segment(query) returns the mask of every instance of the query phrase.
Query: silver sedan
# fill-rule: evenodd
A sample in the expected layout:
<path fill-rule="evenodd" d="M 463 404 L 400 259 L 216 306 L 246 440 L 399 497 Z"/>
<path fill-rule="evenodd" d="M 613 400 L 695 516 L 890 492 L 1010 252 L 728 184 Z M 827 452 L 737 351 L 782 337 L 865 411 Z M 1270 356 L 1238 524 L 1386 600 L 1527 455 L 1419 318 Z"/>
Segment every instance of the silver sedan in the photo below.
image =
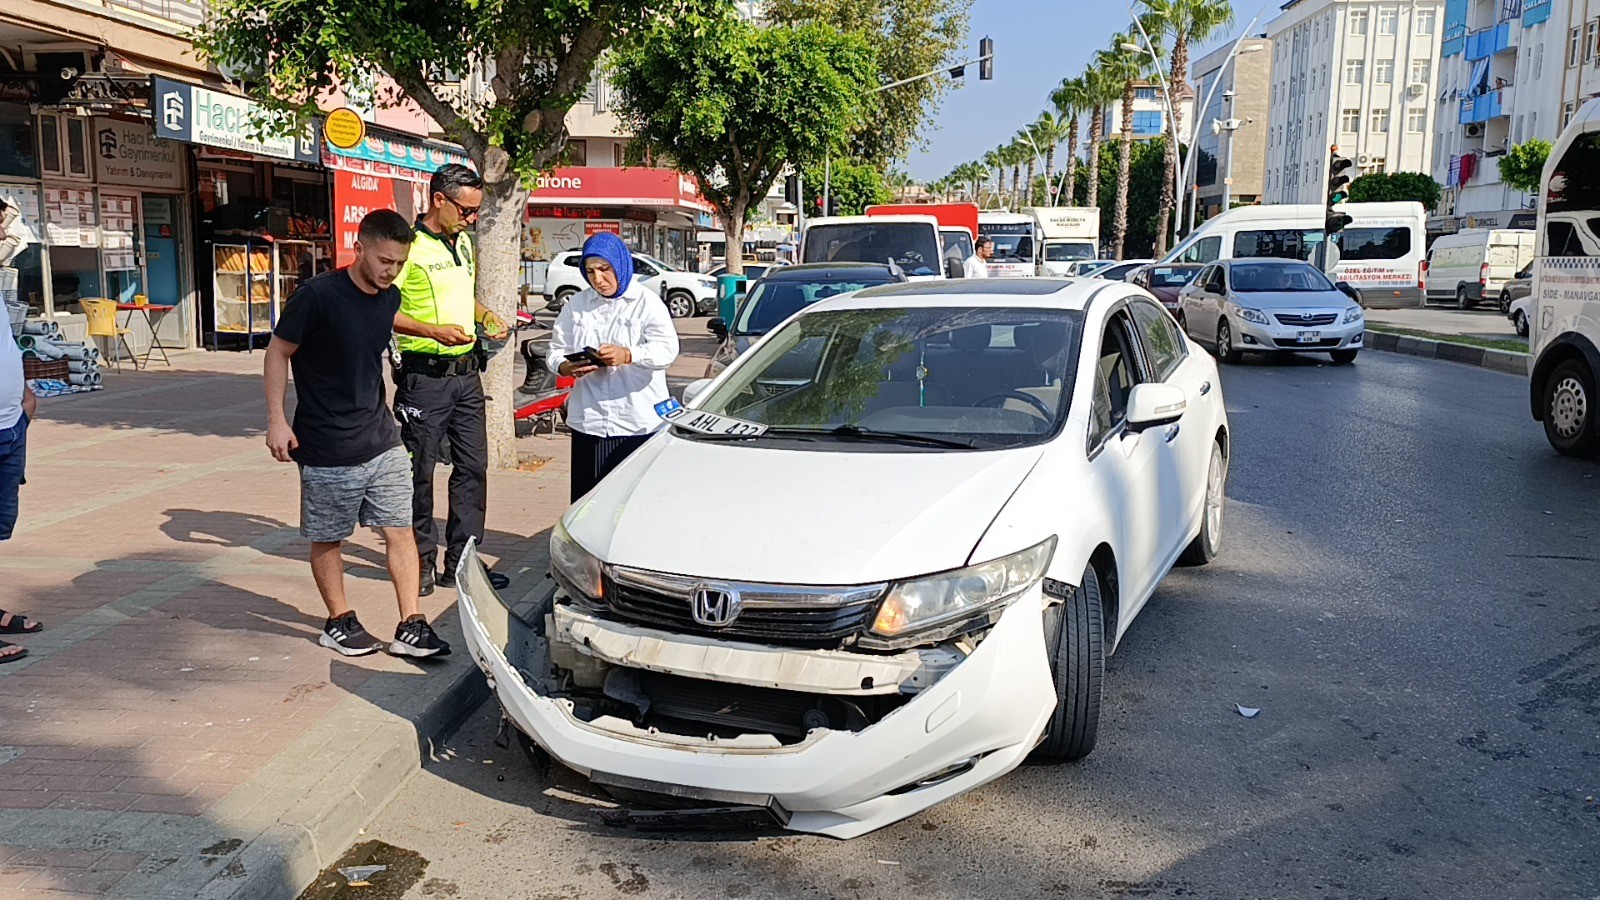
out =
<path fill-rule="evenodd" d="M 1194 340 L 1213 347 L 1220 362 L 1236 363 L 1244 352 L 1328 352 L 1334 364 L 1352 363 L 1363 345 L 1365 323 L 1358 290 L 1343 282 L 1334 285 L 1317 267 L 1298 260 L 1245 258 L 1215 262 L 1199 273 L 1179 294 L 1186 331 Z"/>

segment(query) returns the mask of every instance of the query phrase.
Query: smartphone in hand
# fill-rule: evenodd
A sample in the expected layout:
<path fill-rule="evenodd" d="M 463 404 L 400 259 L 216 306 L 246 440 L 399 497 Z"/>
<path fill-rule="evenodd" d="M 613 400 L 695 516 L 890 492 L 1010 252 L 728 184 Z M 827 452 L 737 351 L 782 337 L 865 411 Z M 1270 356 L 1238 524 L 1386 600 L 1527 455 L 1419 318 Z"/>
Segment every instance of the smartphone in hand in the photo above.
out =
<path fill-rule="evenodd" d="M 596 349 L 589 347 L 585 347 L 581 351 L 566 355 L 564 359 L 575 364 L 586 364 L 603 368 L 607 365 L 600 357 Z"/>

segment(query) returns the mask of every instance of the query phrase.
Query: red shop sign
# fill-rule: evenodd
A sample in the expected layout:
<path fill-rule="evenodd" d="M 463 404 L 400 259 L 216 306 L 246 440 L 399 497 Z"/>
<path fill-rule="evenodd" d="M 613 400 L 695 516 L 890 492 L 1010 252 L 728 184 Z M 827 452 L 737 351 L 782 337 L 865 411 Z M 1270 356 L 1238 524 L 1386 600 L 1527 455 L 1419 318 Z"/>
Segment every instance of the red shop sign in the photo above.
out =
<path fill-rule="evenodd" d="M 410 222 L 418 213 L 418 192 L 426 189 L 407 180 L 369 173 L 334 170 L 334 190 L 336 254 L 336 264 L 341 267 L 349 265 L 354 259 L 354 248 L 361 220 L 370 212 L 380 209 L 396 210 Z"/>
<path fill-rule="evenodd" d="M 586 237 L 603 232 L 620 235 L 620 223 L 617 221 L 586 221 L 584 225 L 584 232 Z"/>

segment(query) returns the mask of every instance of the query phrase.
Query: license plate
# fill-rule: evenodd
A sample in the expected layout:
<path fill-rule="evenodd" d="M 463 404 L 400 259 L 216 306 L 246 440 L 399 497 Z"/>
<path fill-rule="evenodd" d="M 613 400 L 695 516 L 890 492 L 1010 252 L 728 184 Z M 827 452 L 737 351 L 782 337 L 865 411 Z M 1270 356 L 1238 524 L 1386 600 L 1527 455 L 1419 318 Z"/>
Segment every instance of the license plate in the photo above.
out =
<path fill-rule="evenodd" d="M 1297 334 L 1297 341 L 1300 343 L 1315 343 L 1321 340 L 1320 331 L 1299 331 Z"/>
<path fill-rule="evenodd" d="M 675 399 L 670 398 L 654 406 L 655 410 L 662 418 L 675 426 L 704 434 L 743 437 L 755 437 L 765 433 L 768 427 L 761 424 L 695 410 L 685 407 Z"/>

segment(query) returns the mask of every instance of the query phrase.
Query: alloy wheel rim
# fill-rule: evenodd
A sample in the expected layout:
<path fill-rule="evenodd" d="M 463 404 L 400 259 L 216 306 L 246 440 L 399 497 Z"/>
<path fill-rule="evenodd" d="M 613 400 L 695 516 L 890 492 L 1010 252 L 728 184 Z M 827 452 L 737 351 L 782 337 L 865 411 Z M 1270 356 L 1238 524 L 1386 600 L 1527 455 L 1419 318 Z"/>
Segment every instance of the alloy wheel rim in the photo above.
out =
<path fill-rule="evenodd" d="M 1225 322 L 1220 325 L 1218 343 L 1221 354 L 1225 356 L 1231 354 L 1231 330 Z"/>
<path fill-rule="evenodd" d="M 1551 421 L 1556 431 L 1564 438 L 1571 439 L 1581 433 L 1588 415 L 1587 398 L 1584 386 L 1576 377 L 1568 376 L 1558 382 L 1552 394 L 1550 414 Z"/>
<path fill-rule="evenodd" d="M 1220 454 L 1214 452 L 1207 490 L 1206 505 L 1207 528 L 1212 545 L 1219 541 L 1223 516 L 1223 492 L 1224 474 Z"/>

